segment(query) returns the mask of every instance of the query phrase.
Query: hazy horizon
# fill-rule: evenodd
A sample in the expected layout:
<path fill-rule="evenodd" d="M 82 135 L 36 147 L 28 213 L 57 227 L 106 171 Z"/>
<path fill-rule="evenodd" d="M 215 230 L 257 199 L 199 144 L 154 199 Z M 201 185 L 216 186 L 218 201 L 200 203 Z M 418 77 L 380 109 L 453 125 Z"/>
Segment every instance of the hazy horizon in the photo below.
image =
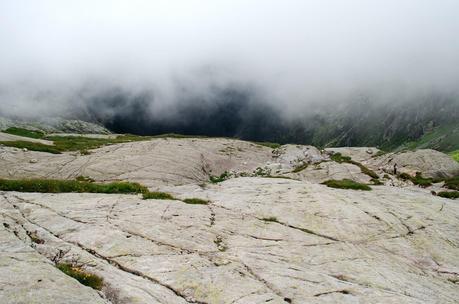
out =
<path fill-rule="evenodd" d="M 456 96 L 459 88 L 459 17 L 459 1 L 421 1 L 417 0 L 389 1 L 171 1 L 15 1 L 0 2 L 0 112 L 11 115 L 34 116 L 67 114 L 75 109 L 97 111 L 102 115 L 112 115 L 118 105 L 95 108 L 94 100 L 122 92 L 125 102 L 142 99 L 152 120 L 167 111 L 172 117 L 177 106 L 198 101 L 210 105 L 221 90 L 234 89 L 247 93 L 258 103 L 274 106 L 288 116 L 298 116 L 311 105 L 338 105 L 363 95 L 375 102 L 396 102 L 411 101 L 433 93 Z"/>

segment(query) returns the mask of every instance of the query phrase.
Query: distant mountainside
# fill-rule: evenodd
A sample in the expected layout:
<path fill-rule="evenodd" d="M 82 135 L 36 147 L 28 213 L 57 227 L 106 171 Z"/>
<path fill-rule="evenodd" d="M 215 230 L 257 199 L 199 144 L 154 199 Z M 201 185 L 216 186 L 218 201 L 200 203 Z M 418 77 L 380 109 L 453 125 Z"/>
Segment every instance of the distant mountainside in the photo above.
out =
<path fill-rule="evenodd" d="M 93 134 L 107 134 L 112 133 L 107 129 L 99 124 L 80 120 L 57 118 L 24 119 L 16 118 L 12 118 L 0 117 L 0 131 L 7 129 L 11 127 L 17 127 L 29 129 L 35 129 L 47 132 L 48 133 L 73 133 L 86 134 L 84 133 Z"/>
<path fill-rule="evenodd" d="M 459 99 L 455 96 L 432 95 L 416 100 L 400 102 L 377 103 L 364 99 L 349 103 L 343 103 L 338 106 L 324 106 L 319 104 L 312 110 L 300 115 L 293 119 L 285 119 L 280 109 L 261 101 L 250 92 L 236 89 L 226 89 L 212 95 L 212 100 L 187 100 L 162 113 L 151 113 L 153 101 L 145 96 L 133 97 L 122 92 L 118 92 L 109 96 L 100 96 L 91 101 L 82 118 L 87 120 L 98 121 L 113 132 L 146 135 L 173 133 L 192 135 L 221 136 L 260 141 L 268 141 L 282 143 L 310 144 L 321 147 L 342 146 L 376 146 L 384 150 L 395 150 L 409 148 L 432 148 L 446 152 L 459 150 Z M 112 110 L 101 113 L 100 108 Z"/>

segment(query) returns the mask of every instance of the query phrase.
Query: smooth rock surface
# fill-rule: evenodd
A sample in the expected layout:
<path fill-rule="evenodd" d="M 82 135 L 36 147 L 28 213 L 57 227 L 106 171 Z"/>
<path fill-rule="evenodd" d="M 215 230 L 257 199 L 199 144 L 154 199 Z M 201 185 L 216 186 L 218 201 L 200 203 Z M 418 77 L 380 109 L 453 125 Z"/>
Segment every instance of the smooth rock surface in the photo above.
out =
<path fill-rule="evenodd" d="M 332 189 L 320 184 L 323 180 L 347 178 L 367 183 L 371 180 L 357 165 L 330 161 L 328 154 L 313 147 L 289 145 L 275 150 L 248 142 L 218 138 L 214 139 L 159 139 L 103 147 L 83 156 L 78 153 L 51 154 L 1 147 L 0 152 L 0 178 L 44 177 L 51 178 L 73 178 L 82 174 L 101 181 L 118 180 L 137 181 L 154 189 L 172 194 L 178 200 L 144 200 L 138 195 L 92 194 L 63 193 L 59 194 L 0 192 L 0 303 L 110 303 L 115 304 L 148 303 L 178 304 L 336 303 L 456 303 L 459 298 L 459 202 L 431 195 L 430 190 L 404 184 L 391 174 L 385 186 L 373 186 L 371 191 Z M 434 174 L 455 170 L 441 154 L 428 161 L 426 155 L 437 155 L 430 151 L 401 156 L 399 166 Z M 103 278 L 104 286 L 99 292 L 82 285 L 56 268 L 56 262 L 72 263 Z M 370 154 L 366 148 L 338 150 L 381 174 L 389 157 L 400 157 L 396 154 L 376 156 L 377 150 Z M 211 175 L 217 176 L 226 171 L 252 176 L 233 178 L 214 185 L 208 182 Z M 185 198 L 198 198 L 208 201 L 207 205 L 185 204 Z M 309 164 L 303 170 L 293 172 L 300 165 Z"/>

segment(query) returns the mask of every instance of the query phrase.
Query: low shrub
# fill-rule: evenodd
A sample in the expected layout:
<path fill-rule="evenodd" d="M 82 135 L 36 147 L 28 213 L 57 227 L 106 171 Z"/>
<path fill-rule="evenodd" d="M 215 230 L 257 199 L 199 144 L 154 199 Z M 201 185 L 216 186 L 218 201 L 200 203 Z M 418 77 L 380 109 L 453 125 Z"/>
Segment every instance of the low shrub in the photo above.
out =
<path fill-rule="evenodd" d="M 80 282 L 82 284 L 90 287 L 97 290 L 101 290 L 103 285 L 103 279 L 97 275 L 85 272 L 84 270 L 79 267 L 76 267 L 70 264 L 66 263 L 59 263 L 61 264 L 57 264 L 57 268 L 60 270 L 64 273 L 74 278 Z"/>
<path fill-rule="evenodd" d="M 372 190 L 368 185 L 356 182 L 352 180 L 348 179 L 344 179 L 340 180 L 328 180 L 322 183 L 323 184 L 329 187 L 334 188 L 344 189 L 361 190 L 367 191 Z"/>

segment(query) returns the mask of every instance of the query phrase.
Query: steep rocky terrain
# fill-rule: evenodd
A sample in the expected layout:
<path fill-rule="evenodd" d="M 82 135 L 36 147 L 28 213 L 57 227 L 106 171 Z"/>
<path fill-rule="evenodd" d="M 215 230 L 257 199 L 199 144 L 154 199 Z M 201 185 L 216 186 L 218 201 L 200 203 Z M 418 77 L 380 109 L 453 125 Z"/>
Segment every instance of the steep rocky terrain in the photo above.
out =
<path fill-rule="evenodd" d="M 384 154 L 373 148 L 339 148 L 322 151 L 312 146 L 288 145 L 275 149 L 248 142 L 228 139 L 180 139 L 163 138 L 147 141 L 123 143 L 92 150 L 88 156 L 73 151 L 57 155 L 0 146 L 0 178 L 14 179 L 34 177 L 68 179 L 84 176 L 100 181 L 133 181 L 173 195 L 175 200 L 144 199 L 137 195 L 82 193 L 38 193 L 0 192 L 0 303 L 317 303 L 457 303 L 459 296 L 459 205 L 456 201 L 432 195 L 431 191 L 440 189 L 441 182 L 429 188 L 421 188 L 392 174 L 393 164 L 397 163 L 400 172 L 413 175 L 419 172 L 426 177 L 450 177 L 459 174 L 459 164 L 446 155 L 433 150 Z M 61 261 L 76 263 L 86 271 L 103 277 L 103 288 L 98 291 L 85 286 L 55 267 Z M 384 185 L 373 185 L 371 192 L 330 188 L 319 183 L 331 179 L 346 179 L 372 184 L 368 171 L 373 171 Z M 209 202 L 205 204 L 187 204 L 186 198 L 198 198 Z M 332 153 L 350 157 L 352 161 L 339 161 Z M 208 182 L 211 177 L 220 177 L 219 183 Z"/>

